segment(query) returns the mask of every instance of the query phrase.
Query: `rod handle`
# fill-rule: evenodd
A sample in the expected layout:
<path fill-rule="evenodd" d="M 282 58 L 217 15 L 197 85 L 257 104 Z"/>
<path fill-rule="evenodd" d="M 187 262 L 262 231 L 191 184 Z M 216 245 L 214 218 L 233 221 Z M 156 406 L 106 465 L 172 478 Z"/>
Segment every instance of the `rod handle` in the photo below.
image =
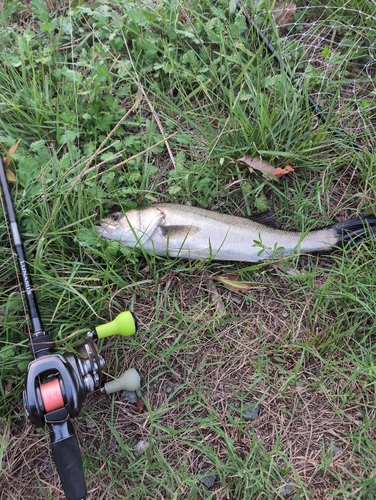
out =
<path fill-rule="evenodd" d="M 85 500 L 87 493 L 82 461 L 78 440 L 70 420 L 62 422 L 51 424 L 51 448 L 53 457 L 60 479 L 64 492 L 66 500 Z"/>

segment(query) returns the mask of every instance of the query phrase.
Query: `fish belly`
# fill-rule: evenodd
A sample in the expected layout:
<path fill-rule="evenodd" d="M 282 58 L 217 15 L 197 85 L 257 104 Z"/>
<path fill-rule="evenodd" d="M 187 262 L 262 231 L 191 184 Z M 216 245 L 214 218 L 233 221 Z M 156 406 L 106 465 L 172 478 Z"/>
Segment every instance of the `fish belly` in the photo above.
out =
<path fill-rule="evenodd" d="M 299 240 L 298 236 L 287 238 L 282 235 L 271 235 L 266 232 L 246 231 L 242 228 L 236 228 L 223 224 L 210 227 L 204 226 L 197 231 L 197 225 L 187 226 L 185 232 L 180 230 L 178 235 L 161 227 L 156 230 L 149 241 L 145 250 L 158 255 L 191 259 L 204 259 L 237 261 L 258 262 L 263 260 L 277 258 L 293 252 L 295 247 Z"/>

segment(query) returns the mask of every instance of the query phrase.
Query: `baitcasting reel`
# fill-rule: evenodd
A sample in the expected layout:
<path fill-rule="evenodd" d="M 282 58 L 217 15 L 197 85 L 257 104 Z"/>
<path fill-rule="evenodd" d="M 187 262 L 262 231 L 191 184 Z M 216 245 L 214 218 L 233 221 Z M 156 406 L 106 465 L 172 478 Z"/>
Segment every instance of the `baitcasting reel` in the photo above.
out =
<path fill-rule="evenodd" d="M 28 366 L 23 400 L 26 413 L 31 422 L 37 427 L 42 427 L 47 424 L 50 428 L 51 450 L 67 500 L 80 500 L 86 497 L 86 487 L 81 456 L 78 441 L 71 423 L 70 419 L 78 416 L 87 394 L 101 388 L 101 375 L 106 361 L 98 354 L 95 340 L 114 334 L 119 334 L 123 336 L 133 335 L 136 331 L 136 320 L 131 312 L 122 312 L 111 322 L 97 327 L 93 331 L 88 333 L 87 340 L 82 348 L 84 355 L 70 353 L 62 354 L 54 353 L 52 349 L 53 342 L 48 332 L 37 337 L 37 343 L 32 342 L 35 358 Z M 101 390 L 107 394 L 124 389 L 133 391 L 140 388 L 140 378 L 135 368 L 125 371 L 120 381 L 107 382 Z"/>

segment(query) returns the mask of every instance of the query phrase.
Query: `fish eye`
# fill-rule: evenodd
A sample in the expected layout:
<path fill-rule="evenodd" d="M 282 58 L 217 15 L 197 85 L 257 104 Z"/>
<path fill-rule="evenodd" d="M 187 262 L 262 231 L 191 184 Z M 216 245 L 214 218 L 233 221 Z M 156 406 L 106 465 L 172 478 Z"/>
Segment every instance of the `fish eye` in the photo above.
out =
<path fill-rule="evenodd" d="M 119 212 L 115 213 L 112 217 L 112 221 L 118 221 L 122 216 L 123 215 L 122 212 Z"/>

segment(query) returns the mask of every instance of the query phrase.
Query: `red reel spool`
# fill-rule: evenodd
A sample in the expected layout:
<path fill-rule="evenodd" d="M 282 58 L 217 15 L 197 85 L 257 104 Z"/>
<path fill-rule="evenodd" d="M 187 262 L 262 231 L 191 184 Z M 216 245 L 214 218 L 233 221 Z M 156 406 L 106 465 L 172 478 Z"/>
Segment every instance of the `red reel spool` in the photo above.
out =
<path fill-rule="evenodd" d="M 53 411 L 64 407 L 64 402 L 59 380 L 55 379 L 51 381 L 40 385 L 40 391 L 44 407 L 45 412 L 48 413 Z"/>

